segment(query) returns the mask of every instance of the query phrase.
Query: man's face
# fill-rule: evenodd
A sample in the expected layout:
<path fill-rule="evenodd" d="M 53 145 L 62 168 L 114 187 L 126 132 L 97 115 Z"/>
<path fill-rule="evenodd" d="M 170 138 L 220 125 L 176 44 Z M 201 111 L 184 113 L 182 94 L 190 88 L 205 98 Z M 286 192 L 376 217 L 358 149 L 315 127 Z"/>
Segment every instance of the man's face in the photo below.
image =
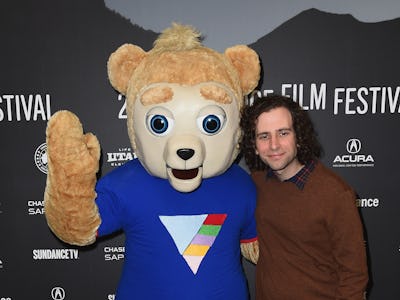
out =
<path fill-rule="evenodd" d="M 263 113 L 257 118 L 256 123 L 255 137 L 256 143 L 256 152 L 260 159 L 272 169 L 280 180 L 285 180 L 295 175 L 300 170 L 302 166 L 297 158 L 297 154 L 296 137 L 290 112 L 285 108 L 279 107 Z"/>

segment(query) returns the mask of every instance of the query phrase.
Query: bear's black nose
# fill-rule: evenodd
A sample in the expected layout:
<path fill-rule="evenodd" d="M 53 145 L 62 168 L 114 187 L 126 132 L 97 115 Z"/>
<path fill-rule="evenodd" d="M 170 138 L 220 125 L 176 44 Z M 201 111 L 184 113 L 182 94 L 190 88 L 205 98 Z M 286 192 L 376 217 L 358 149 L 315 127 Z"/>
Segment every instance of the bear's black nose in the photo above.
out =
<path fill-rule="evenodd" d="M 183 148 L 182 149 L 178 149 L 177 151 L 177 155 L 184 160 L 188 160 L 189 159 L 194 155 L 195 151 L 193 149 Z"/>

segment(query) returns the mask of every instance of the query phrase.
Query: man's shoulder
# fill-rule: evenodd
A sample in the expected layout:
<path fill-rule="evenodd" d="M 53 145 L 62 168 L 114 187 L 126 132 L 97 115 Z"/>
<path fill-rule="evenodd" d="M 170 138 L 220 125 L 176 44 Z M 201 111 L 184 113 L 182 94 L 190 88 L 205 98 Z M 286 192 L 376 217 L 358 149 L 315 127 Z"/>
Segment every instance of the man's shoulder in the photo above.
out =
<path fill-rule="evenodd" d="M 337 173 L 328 167 L 320 161 L 319 160 L 316 164 L 315 168 L 310 177 L 310 180 L 312 180 L 316 182 L 320 185 L 322 186 L 333 187 L 341 188 L 345 190 L 352 189 L 350 185 L 346 182 L 346 180 Z"/>
<path fill-rule="evenodd" d="M 257 182 L 258 181 L 265 181 L 266 177 L 266 172 L 265 170 L 261 171 L 263 170 L 252 170 L 250 174 L 251 174 L 251 178 L 255 181 Z"/>

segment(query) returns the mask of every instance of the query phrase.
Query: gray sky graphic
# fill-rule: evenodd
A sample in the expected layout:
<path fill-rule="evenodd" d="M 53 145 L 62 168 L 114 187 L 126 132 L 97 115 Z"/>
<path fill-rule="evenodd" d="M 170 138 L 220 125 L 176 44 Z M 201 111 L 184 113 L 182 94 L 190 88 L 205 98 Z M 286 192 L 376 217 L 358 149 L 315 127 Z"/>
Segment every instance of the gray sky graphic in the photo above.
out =
<path fill-rule="evenodd" d="M 222 51 L 227 47 L 238 44 L 250 44 L 273 30 L 286 21 L 303 11 L 312 8 L 331 13 L 340 14 L 350 14 L 359 21 L 371 23 L 394 19 L 400 17 L 400 0 L 394 0 L 313 0 L 194 0 L 104 0 L 107 7 L 145 29 L 160 32 L 165 28 L 170 26 L 172 22 L 192 25 L 200 31 L 205 38 L 203 42 L 206 46 Z"/>

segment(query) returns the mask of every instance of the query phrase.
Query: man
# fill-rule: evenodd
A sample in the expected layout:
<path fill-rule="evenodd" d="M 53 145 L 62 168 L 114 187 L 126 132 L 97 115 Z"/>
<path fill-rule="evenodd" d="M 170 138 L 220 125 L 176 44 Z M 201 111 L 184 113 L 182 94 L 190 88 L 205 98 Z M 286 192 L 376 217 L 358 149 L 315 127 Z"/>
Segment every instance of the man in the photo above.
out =
<path fill-rule="evenodd" d="M 355 202 L 356 198 L 352 188 L 319 161 L 322 151 L 312 123 L 307 113 L 291 98 L 275 95 L 255 100 L 252 105 L 245 108 L 242 115 L 241 126 L 244 132 L 244 137 L 241 145 L 245 160 L 252 173 L 252 177 L 257 187 L 257 202 L 256 217 L 260 251 L 256 271 L 256 300 L 363 300 L 368 277 L 365 246 L 361 222 Z"/>

